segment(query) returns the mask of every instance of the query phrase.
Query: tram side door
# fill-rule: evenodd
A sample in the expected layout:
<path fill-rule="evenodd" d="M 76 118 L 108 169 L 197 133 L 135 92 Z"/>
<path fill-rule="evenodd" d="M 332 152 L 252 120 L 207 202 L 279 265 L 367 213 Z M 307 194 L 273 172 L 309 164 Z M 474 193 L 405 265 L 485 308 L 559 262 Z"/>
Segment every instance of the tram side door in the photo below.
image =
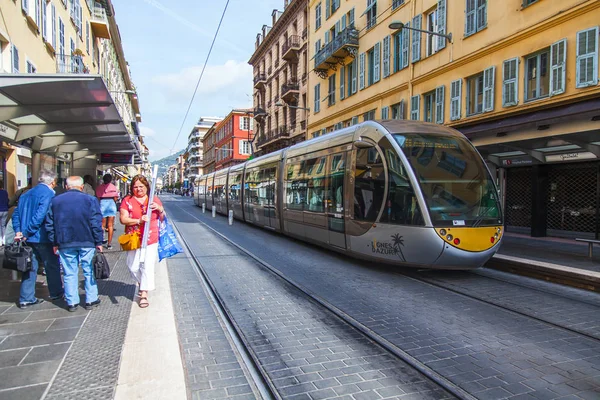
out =
<path fill-rule="evenodd" d="M 263 179 L 266 191 L 266 199 L 267 201 L 264 208 L 264 215 L 267 220 L 265 224 L 266 225 L 272 228 L 279 229 L 279 224 L 276 217 L 275 187 L 276 171 L 276 167 L 272 167 L 262 171 L 263 175 Z"/>
<path fill-rule="evenodd" d="M 346 248 L 345 222 L 344 217 L 344 183 L 345 175 L 346 153 L 344 152 L 333 154 L 328 157 L 327 179 L 328 183 L 327 194 L 328 194 L 327 205 L 327 219 L 329 239 L 329 244 L 342 248 Z"/>

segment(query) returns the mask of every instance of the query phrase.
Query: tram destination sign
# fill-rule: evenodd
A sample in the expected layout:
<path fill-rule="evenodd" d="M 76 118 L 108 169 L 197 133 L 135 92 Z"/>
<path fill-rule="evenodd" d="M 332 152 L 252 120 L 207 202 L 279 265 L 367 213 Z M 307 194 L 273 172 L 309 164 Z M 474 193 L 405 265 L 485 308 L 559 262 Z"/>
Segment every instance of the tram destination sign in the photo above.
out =
<path fill-rule="evenodd" d="M 99 164 L 115 164 L 126 165 L 133 164 L 133 156 L 130 154 L 122 154 L 104 153 L 100 153 Z"/>

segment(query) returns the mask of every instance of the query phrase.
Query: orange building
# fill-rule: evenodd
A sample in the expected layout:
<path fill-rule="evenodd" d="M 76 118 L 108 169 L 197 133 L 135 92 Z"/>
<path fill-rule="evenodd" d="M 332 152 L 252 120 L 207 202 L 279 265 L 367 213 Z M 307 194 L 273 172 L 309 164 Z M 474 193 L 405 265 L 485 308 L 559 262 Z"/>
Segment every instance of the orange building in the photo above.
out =
<path fill-rule="evenodd" d="M 252 109 L 233 110 L 220 122 L 215 125 L 213 134 L 214 138 L 214 170 L 217 170 L 230 167 L 246 160 L 252 155 L 253 124 Z"/>

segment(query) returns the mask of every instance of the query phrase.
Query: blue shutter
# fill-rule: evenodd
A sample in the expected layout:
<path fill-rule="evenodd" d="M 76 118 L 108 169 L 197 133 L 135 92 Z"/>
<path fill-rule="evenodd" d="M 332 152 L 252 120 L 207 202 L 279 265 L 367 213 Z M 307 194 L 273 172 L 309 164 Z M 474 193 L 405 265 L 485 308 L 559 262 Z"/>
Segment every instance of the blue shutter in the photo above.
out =
<path fill-rule="evenodd" d="M 374 47 L 374 74 L 373 83 L 379 82 L 381 75 L 380 63 L 381 57 L 381 43 L 377 42 Z"/>
<path fill-rule="evenodd" d="M 337 21 L 335 24 L 335 26 L 336 36 L 340 34 L 342 30 L 341 27 L 341 21 Z"/>
<path fill-rule="evenodd" d="M 389 77 L 390 73 L 390 48 L 391 36 L 389 35 L 383 38 L 383 62 L 382 60 L 383 67 L 383 78 Z"/>
<path fill-rule="evenodd" d="M 493 111 L 494 107 L 494 95 L 495 73 L 495 66 L 493 66 L 484 70 L 483 81 L 484 86 L 483 89 L 483 112 Z"/>
<path fill-rule="evenodd" d="M 347 25 L 347 16 L 345 15 L 343 15 L 341 19 L 341 29 L 342 31 L 346 29 Z"/>
<path fill-rule="evenodd" d="M 462 81 L 463 80 L 459 79 L 451 82 L 451 111 L 450 109 L 451 116 L 450 120 L 457 120 L 461 118 L 461 107 L 462 85 Z"/>
<path fill-rule="evenodd" d="M 329 31 L 325 31 L 325 33 L 324 38 L 325 36 L 324 42 L 326 46 L 330 41 L 330 33 Z"/>
<path fill-rule="evenodd" d="M 353 116 L 352 119 L 352 125 L 357 125 L 359 123 L 358 116 Z"/>
<path fill-rule="evenodd" d="M 594 28 L 577 32 L 577 36 L 576 47 L 577 51 L 576 56 L 576 88 L 581 88 L 598 84 L 598 27 Z"/>
<path fill-rule="evenodd" d="M 400 68 L 402 69 L 407 67 L 409 63 L 409 55 L 410 51 L 409 47 L 410 41 L 410 34 L 409 29 L 403 29 L 401 33 L 401 40 L 402 44 L 401 55 L 401 63 Z M 411 26 L 408 23 L 407 26 Z"/>
<path fill-rule="evenodd" d="M 362 90 L 365 88 L 365 54 L 364 52 L 359 55 L 359 89 Z"/>
<path fill-rule="evenodd" d="M 436 113 L 435 118 L 435 122 L 439 124 L 444 124 L 444 115 L 445 93 L 445 86 L 440 86 L 435 89 L 436 97 L 435 101 Z"/>
<path fill-rule="evenodd" d="M 476 29 L 476 0 L 466 0 L 465 21 L 465 37 L 475 33 Z"/>
<path fill-rule="evenodd" d="M 383 106 L 381 110 L 381 119 L 384 120 L 390 119 L 389 118 L 389 107 L 387 106 Z"/>
<path fill-rule="evenodd" d="M 349 26 L 353 26 L 355 21 L 355 10 L 353 7 L 349 12 Z"/>
<path fill-rule="evenodd" d="M 326 16 L 326 20 L 329 19 L 329 18 L 331 14 L 330 9 L 331 11 L 331 0 L 326 0 Z"/>
<path fill-rule="evenodd" d="M 54 4 L 52 4 L 51 12 L 52 24 L 52 46 L 55 52 L 56 52 L 57 46 L 57 38 L 56 17 L 56 9 Z"/>
<path fill-rule="evenodd" d="M 345 68 L 343 65 L 340 69 L 340 100 L 344 99 L 345 97 Z"/>
<path fill-rule="evenodd" d="M 320 84 L 316 84 L 314 88 L 314 112 L 316 113 L 320 111 Z"/>
<path fill-rule="evenodd" d="M 487 24 L 487 0 L 483 1 L 478 1 L 476 21 L 476 30 L 479 31 L 483 29 Z"/>
<path fill-rule="evenodd" d="M 356 58 L 355 58 L 352 63 L 352 74 L 351 89 L 351 93 L 354 94 L 357 92 L 357 84 L 358 66 L 358 62 Z"/>
<path fill-rule="evenodd" d="M 421 96 L 417 95 L 411 97 L 411 120 L 416 120 L 418 121 L 420 117 L 420 97 Z"/>
<path fill-rule="evenodd" d="M 412 56 L 411 60 L 414 62 L 420 60 L 421 54 L 421 33 L 417 31 L 413 31 L 412 50 Z M 413 27 L 416 29 L 421 29 L 421 15 L 418 15 L 413 18 Z"/>
<path fill-rule="evenodd" d="M 446 0 L 438 0 L 437 9 L 437 23 L 438 33 L 442 34 L 446 34 L 446 19 L 447 21 L 446 12 Z M 437 36 L 438 51 L 446 47 L 446 38 L 441 36 Z"/>
<path fill-rule="evenodd" d="M 502 74 L 503 78 L 502 91 L 502 103 L 503 107 L 506 107 L 516 105 L 518 102 L 518 58 L 513 58 L 503 62 L 503 69 Z"/>
<path fill-rule="evenodd" d="M 15 73 L 19 73 L 19 55 L 18 50 L 13 43 L 12 48 L 12 72 Z"/>
<path fill-rule="evenodd" d="M 550 96 L 563 93 L 565 91 L 566 69 L 566 51 L 567 43 L 566 39 L 564 39 L 553 44 L 552 43 L 550 54 L 550 71 L 551 69 L 550 78 Z"/>

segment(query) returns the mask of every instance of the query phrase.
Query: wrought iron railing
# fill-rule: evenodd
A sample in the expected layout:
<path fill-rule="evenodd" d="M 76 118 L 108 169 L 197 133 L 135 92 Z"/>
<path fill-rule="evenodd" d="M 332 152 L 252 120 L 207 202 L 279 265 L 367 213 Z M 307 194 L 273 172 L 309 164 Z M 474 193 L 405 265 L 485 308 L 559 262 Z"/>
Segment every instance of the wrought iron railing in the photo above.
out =
<path fill-rule="evenodd" d="M 289 81 L 281 86 L 281 96 L 285 96 L 287 92 L 292 91 L 299 91 L 299 85 L 298 81 L 294 80 L 290 81 Z"/>
<path fill-rule="evenodd" d="M 288 40 L 283 44 L 282 49 L 282 54 L 285 54 L 289 49 L 294 48 L 299 48 L 301 45 L 301 40 L 300 36 L 294 35 L 293 35 L 288 38 Z"/>
<path fill-rule="evenodd" d="M 255 85 L 260 81 L 266 81 L 267 79 L 267 78 L 266 74 L 262 73 L 261 73 L 254 76 L 254 85 Z"/>
<path fill-rule="evenodd" d="M 89 69 L 85 65 L 83 61 L 83 57 L 78 55 L 64 55 L 58 54 L 56 58 L 57 73 L 70 74 L 85 74 L 89 73 Z"/>
<path fill-rule="evenodd" d="M 351 25 L 345 29 L 337 36 L 330 42 L 325 45 L 314 57 L 315 61 L 315 69 L 322 64 L 337 51 L 343 47 L 350 44 L 355 45 L 359 45 L 359 35 L 358 30 L 354 28 L 354 25 Z"/>

